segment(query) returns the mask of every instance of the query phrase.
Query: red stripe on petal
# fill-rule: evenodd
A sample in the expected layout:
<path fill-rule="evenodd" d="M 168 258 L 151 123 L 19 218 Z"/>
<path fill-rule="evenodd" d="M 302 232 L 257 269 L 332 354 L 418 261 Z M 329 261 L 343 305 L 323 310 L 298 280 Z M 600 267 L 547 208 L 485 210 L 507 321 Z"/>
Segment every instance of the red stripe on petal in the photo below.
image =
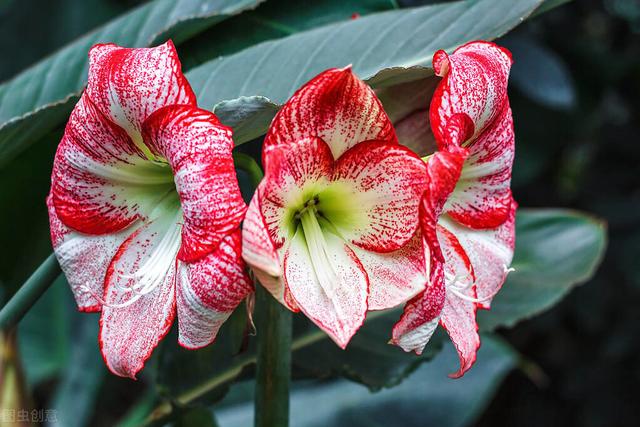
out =
<path fill-rule="evenodd" d="M 154 195 L 161 188 L 172 186 L 170 172 L 145 160 L 124 131 L 111 123 L 93 104 L 87 96 L 83 95 L 73 111 L 65 129 L 65 133 L 56 153 L 52 174 L 52 186 L 51 191 L 53 203 L 60 218 L 65 225 L 81 232 L 89 234 L 106 234 L 121 230 L 140 218 L 144 218 L 150 207 L 154 205 L 158 197 Z"/>
<path fill-rule="evenodd" d="M 173 170 L 175 185 L 179 195 L 184 218 L 182 233 L 182 243 L 178 257 L 181 261 L 194 262 L 203 258 L 216 249 L 225 236 L 237 229 L 246 211 L 246 207 L 240 191 L 231 152 L 233 147 L 232 134 L 230 129 L 221 125 L 213 113 L 191 106 L 177 105 L 163 108 L 157 111 L 146 120 L 143 126 L 143 136 L 145 142 L 153 152 L 165 157 Z"/>
<path fill-rule="evenodd" d="M 200 348 L 209 344 L 215 340 L 218 330 L 244 298 L 253 291 L 252 283 L 245 270 L 245 265 L 241 255 L 241 242 L 240 229 L 224 238 L 217 250 L 195 263 L 180 263 L 177 287 L 177 305 L 179 332 L 179 343 L 184 347 L 192 349 Z"/>
<path fill-rule="evenodd" d="M 90 61 L 88 83 L 86 92 L 99 109 L 115 123 L 127 131 L 132 138 L 138 138 L 142 124 L 147 117 L 160 108 L 168 105 L 181 104 L 196 105 L 196 98 L 188 82 L 182 73 L 181 65 L 173 42 L 169 41 L 155 48 L 125 48 L 110 44 L 95 45 L 89 53 Z"/>
<path fill-rule="evenodd" d="M 397 139 L 391 123 L 373 90 L 354 75 L 351 69 L 348 67 L 344 69 L 330 69 L 320 74 L 301 87 L 287 102 L 275 117 L 265 139 L 265 146 L 291 144 L 308 137 L 317 137 L 323 139 L 330 147 L 334 157 L 337 158 L 351 147 L 360 142 L 368 140 L 379 140 L 397 144 Z"/>
<path fill-rule="evenodd" d="M 362 217 L 361 221 L 353 221 L 343 226 L 339 220 L 334 223 L 344 238 L 361 248 L 377 252 L 389 252 L 399 249 L 411 239 L 418 225 L 418 208 L 426 183 L 426 168 L 423 161 L 407 148 L 400 145 L 377 141 L 368 141 L 356 145 L 343 154 L 336 162 L 333 183 L 343 185 L 351 190 L 350 200 L 341 202 L 349 205 L 349 210 L 352 215 Z M 323 214 L 331 221 L 343 213 L 323 209 Z"/>
<path fill-rule="evenodd" d="M 118 375 L 134 378 L 159 342 L 168 332 L 175 316 L 175 307 L 176 256 L 180 235 L 176 232 L 172 234 L 171 225 L 175 228 L 170 217 L 165 217 L 144 226 L 129 237 L 121 246 L 110 264 L 105 280 L 104 304 L 100 321 L 100 346 L 105 362 L 111 371 Z"/>

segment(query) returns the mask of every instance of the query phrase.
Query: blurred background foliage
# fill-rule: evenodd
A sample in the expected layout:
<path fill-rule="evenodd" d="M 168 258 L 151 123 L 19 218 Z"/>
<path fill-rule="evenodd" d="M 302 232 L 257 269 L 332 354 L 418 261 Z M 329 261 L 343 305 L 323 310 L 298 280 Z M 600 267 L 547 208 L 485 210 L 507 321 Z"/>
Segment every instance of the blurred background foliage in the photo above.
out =
<path fill-rule="evenodd" d="M 292 426 L 360 426 L 389 425 L 418 426 L 510 425 L 525 426 L 637 426 L 637 385 L 640 380 L 640 261 L 640 143 L 640 3 L 636 0 L 576 0 L 526 22 L 499 42 L 512 50 L 515 62 L 510 83 L 510 95 L 516 127 L 517 151 L 513 185 L 516 198 L 523 207 L 557 206 L 585 210 L 607 220 L 610 246 L 595 278 L 571 292 L 561 303 L 546 313 L 484 339 L 477 366 L 460 381 L 448 380 L 444 374 L 455 369 L 456 357 L 448 343 L 431 364 L 403 366 L 402 371 L 390 374 L 398 382 L 414 369 L 413 375 L 396 387 L 373 394 L 360 385 L 341 380 L 297 381 L 292 399 Z M 34 408 L 57 408 L 59 426 L 138 425 L 156 405 L 158 395 L 165 395 L 186 377 L 172 378 L 170 369 L 153 369 L 184 363 L 181 353 L 164 352 L 163 357 L 153 358 L 140 381 L 134 382 L 108 375 L 96 346 L 97 316 L 77 313 L 64 279 L 59 279 L 21 323 L 18 333 L 20 354 L 5 358 L 1 388 L 7 390 L 23 370 Z M 46 230 L 44 203 L 52 155 L 63 128 L 56 129 L 35 148 L 26 151 L 0 173 L 4 223 L 0 235 L 2 243 L 0 301 L 9 295 L 51 250 Z M 84 33 L 144 2 L 131 0 L 0 0 L 0 81 L 4 81 Z M 217 55 L 232 53 L 258 40 L 281 37 L 305 29 L 396 6 L 414 6 L 436 2 L 421 0 L 362 2 L 353 0 L 313 2 L 270 0 L 252 11 L 212 28 L 185 42 L 178 50 L 187 70 Z M 252 383 L 248 380 L 234 385 L 224 400 L 215 406 L 218 423 L 224 427 L 250 424 Z M 209 409 L 176 411 L 175 425 L 217 425 Z M 332 369 L 323 366 L 301 367 L 301 379 L 311 370 L 330 378 Z M 7 347 L 15 350 L 14 338 L 4 336 L 0 345 L 4 359 Z M 329 15 L 316 13 L 328 3 L 342 5 Z M 209 364 L 221 354 L 203 352 L 200 363 Z M 242 313 L 227 328 L 244 328 Z M 17 240 L 31 242 L 10 252 L 9 245 Z M 238 342 L 229 347 L 239 349 L 246 344 Z M 376 384 L 375 374 L 367 383 Z"/>

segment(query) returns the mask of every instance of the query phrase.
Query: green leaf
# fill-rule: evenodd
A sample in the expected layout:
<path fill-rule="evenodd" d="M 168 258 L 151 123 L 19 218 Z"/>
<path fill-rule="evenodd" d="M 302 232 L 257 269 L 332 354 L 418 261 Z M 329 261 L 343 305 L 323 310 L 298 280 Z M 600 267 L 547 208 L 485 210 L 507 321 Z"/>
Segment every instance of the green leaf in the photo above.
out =
<path fill-rule="evenodd" d="M 86 425 L 93 412 L 100 387 L 107 372 L 97 342 L 97 338 L 99 334 L 99 313 L 80 313 L 75 310 L 72 314 L 72 349 L 68 364 L 61 372 L 61 379 L 53 396 L 51 407 L 57 411 L 57 417 L 60 424 L 69 427 L 81 427 Z"/>
<path fill-rule="evenodd" d="M 460 427 L 472 424 L 488 405 L 506 375 L 517 365 L 517 355 L 508 344 L 492 335 L 483 335 L 483 344 L 478 353 L 477 363 L 463 378 L 454 380 L 447 377 L 447 373 L 457 369 L 458 357 L 452 346 L 447 346 L 433 361 L 418 368 L 413 375 L 397 387 L 373 393 L 362 387 L 344 380 L 319 383 L 315 382 L 298 385 L 292 394 L 291 407 L 291 425 L 302 427 L 383 427 L 408 427 L 437 426 Z M 240 392 L 246 403 L 242 404 L 237 403 L 216 407 L 216 415 L 221 425 L 228 427 L 237 427 L 251 425 L 252 403 L 245 400 L 244 383 L 233 387 L 229 397 L 233 398 Z M 376 355 L 370 354 L 369 359 Z"/>
<path fill-rule="evenodd" d="M 236 145 L 252 140 L 262 135 L 279 109 L 279 106 L 269 101 L 267 98 L 259 96 L 252 96 L 250 97 L 241 97 L 237 99 L 226 101 L 222 101 L 214 106 L 213 111 L 218 117 L 222 123 L 233 128 L 233 138 Z"/>
<path fill-rule="evenodd" d="M 481 329 L 490 330 L 500 326 L 510 327 L 549 308 L 567 294 L 573 287 L 586 281 L 593 275 L 603 256 L 606 245 L 606 226 L 602 221 L 578 212 L 558 209 L 520 209 L 516 219 L 516 248 L 512 267 L 516 270 L 509 274 L 507 281 L 493 300 L 490 311 L 480 311 L 477 316 Z"/>
<path fill-rule="evenodd" d="M 187 75 L 198 97 L 200 105 L 209 108 L 224 100 L 236 99 L 242 96 L 261 95 L 278 104 L 282 103 L 302 84 L 325 69 L 353 64 L 354 71 L 362 78 L 367 79 L 376 87 L 423 77 L 428 73 L 433 52 L 442 48 L 450 50 L 465 42 L 476 39 L 493 39 L 503 34 L 521 22 L 540 5 L 541 0 L 517 0 L 510 3 L 510 8 L 504 8 L 501 0 L 479 0 L 475 1 L 462 1 L 412 9 L 406 9 L 370 15 L 352 21 L 334 24 L 254 46 L 236 54 L 210 61 L 190 71 Z M 496 9 L 501 9 L 501 13 L 495 13 Z"/>
<path fill-rule="evenodd" d="M 66 365 L 70 357 L 71 339 L 71 320 L 70 315 L 75 309 L 72 305 L 67 282 L 63 275 L 61 275 L 27 314 L 18 326 L 18 342 L 28 383 L 32 386 L 58 375 Z"/>
<path fill-rule="evenodd" d="M 193 38 L 181 48 L 181 56 L 186 67 L 190 68 L 217 57 L 233 54 L 245 48 L 267 40 L 271 40 L 288 36 L 292 34 L 340 21 L 349 21 L 355 13 L 362 16 L 395 8 L 394 0 L 327 0 L 307 2 L 302 2 L 294 0 L 272 0 L 264 3 L 254 10 L 237 16 Z M 210 41 L 216 39 L 216 44 Z M 251 31 L 246 30 L 251 27 Z"/>
<path fill-rule="evenodd" d="M 302 377 L 323 378 L 341 376 L 364 385 L 372 391 L 395 386 L 401 382 L 423 363 L 430 360 L 441 350 L 445 337 L 444 331 L 439 331 L 432 339 L 422 355 L 417 356 L 413 353 L 407 353 L 398 347 L 388 344 L 389 337 L 393 326 L 402 313 L 397 310 L 376 316 L 369 313 L 369 319 L 354 337 L 345 350 L 340 349 L 331 340 L 325 339 L 304 347 L 294 353 L 293 363 L 294 367 L 294 376 Z M 309 324 L 308 328 L 317 328 L 314 324 Z"/>
<path fill-rule="evenodd" d="M 170 37 L 179 43 L 208 27 L 244 10 L 256 6 L 261 0 L 157 0 L 141 6 L 76 41 L 0 86 L 0 166 L 4 165 L 31 142 L 41 137 L 63 121 L 75 102 L 86 80 L 88 62 L 87 53 L 91 46 L 100 42 L 113 42 L 124 46 L 139 47 L 154 45 Z"/>

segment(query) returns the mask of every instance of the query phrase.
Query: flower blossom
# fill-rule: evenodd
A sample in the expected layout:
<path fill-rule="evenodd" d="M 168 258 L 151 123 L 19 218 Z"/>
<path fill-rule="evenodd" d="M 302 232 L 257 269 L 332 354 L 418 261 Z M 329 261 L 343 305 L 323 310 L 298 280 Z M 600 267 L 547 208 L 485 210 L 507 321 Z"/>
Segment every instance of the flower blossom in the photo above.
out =
<path fill-rule="evenodd" d="M 423 293 L 408 303 L 400 320 L 394 327 L 392 341 L 407 351 L 421 353 L 439 323 L 446 329 L 459 354 L 460 368 L 452 377 L 462 376 L 474 363 L 480 343 L 476 318 L 477 308 L 489 309 L 491 301 L 505 281 L 513 255 L 515 236 L 514 224 L 516 205 L 511 194 L 510 186 L 514 149 L 513 121 L 507 93 L 507 82 L 512 60 L 508 51 L 492 43 L 472 42 L 457 49 L 451 56 L 441 50 L 434 55 L 433 66 L 436 74 L 443 78 L 435 90 L 429 110 L 429 121 L 438 151 L 427 157 L 428 181 L 421 208 L 422 231 L 430 248 L 430 283 Z M 413 135 L 427 135 L 424 130 L 412 129 Z M 424 149 L 432 144 L 425 138 L 422 142 Z M 424 119 L 423 126 L 429 126 Z"/>
<path fill-rule="evenodd" d="M 416 154 L 398 143 L 393 127 L 374 92 L 348 68 L 326 70 L 300 88 L 276 115 L 266 136 L 263 149 L 264 178 L 258 187 L 247 212 L 243 230 L 243 255 L 258 279 L 281 303 L 293 311 L 301 311 L 343 348 L 362 324 L 368 310 L 380 310 L 400 305 L 423 291 L 427 280 L 425 257 L 419 227 L 419 204 L 426 185 L 426 166 Z"/>
<path fill-rule="evenodd" d="M 186 348 L 199 348 L 212 342 L 220 326 L 252 288 L 241 258 L 241 234 L 239 226 L 246 209 L 239 190 L 232 157 L 232 132 L 210 112 L 197 108 L 194 94 L 183 74 L 174 46 L 169 42 L 155 48 L 129 49 L 110 44 L 96 45 L 90 51 L 88 85 L 71 114 L 55 157 L 50 195 L 47 200 L 54 250 L 82 312 L 101 311 L 99 341 L 106 365 L 115 374 L 134 378 L 159 341 L 167 334 L 177 314 L 179 343 Z"/>

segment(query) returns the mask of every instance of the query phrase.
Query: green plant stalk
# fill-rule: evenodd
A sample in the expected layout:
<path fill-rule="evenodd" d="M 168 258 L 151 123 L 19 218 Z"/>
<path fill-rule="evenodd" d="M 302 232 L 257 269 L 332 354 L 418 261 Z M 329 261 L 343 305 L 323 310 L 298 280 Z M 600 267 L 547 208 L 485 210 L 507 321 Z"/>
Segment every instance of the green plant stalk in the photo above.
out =
<path fill-rule="evenodd" d="M 257 323 L 259 327 L 257 331 L 258 340 L 254 423 L 256 427 L 285 427 L 289 425 L 289 394 L 291 371 L 292 319 L 291 312 L 276 300 L 261 286 L 256 285 L 256 291 Z M 235 164 L 249 175 L 254 189 L 258 186 L 263 177 L 262 171 L 254 159 L 242 153 L 234 153 Z"/>
<path fill-rule="evenodd" d="M 6 330 L 11 328 L 17 324 L 25 314 L 35 303 L 49 287 L 60 274 L 61 270 L 55 255 L 51 254 L 36 270 L 9 301 L 0 311 L 0 330 Z"/>
<path fill-rule="evenodd" d="M 292 316 L 290 311 L 272 297 L 267 290 L 257 285 L 256 290 L 257 323 L 259 327 L 257 331 L 258 341 L 254 423 L 255 427 L 285 427 L 289 425 L 289 393 L 291 369 Z"/>

